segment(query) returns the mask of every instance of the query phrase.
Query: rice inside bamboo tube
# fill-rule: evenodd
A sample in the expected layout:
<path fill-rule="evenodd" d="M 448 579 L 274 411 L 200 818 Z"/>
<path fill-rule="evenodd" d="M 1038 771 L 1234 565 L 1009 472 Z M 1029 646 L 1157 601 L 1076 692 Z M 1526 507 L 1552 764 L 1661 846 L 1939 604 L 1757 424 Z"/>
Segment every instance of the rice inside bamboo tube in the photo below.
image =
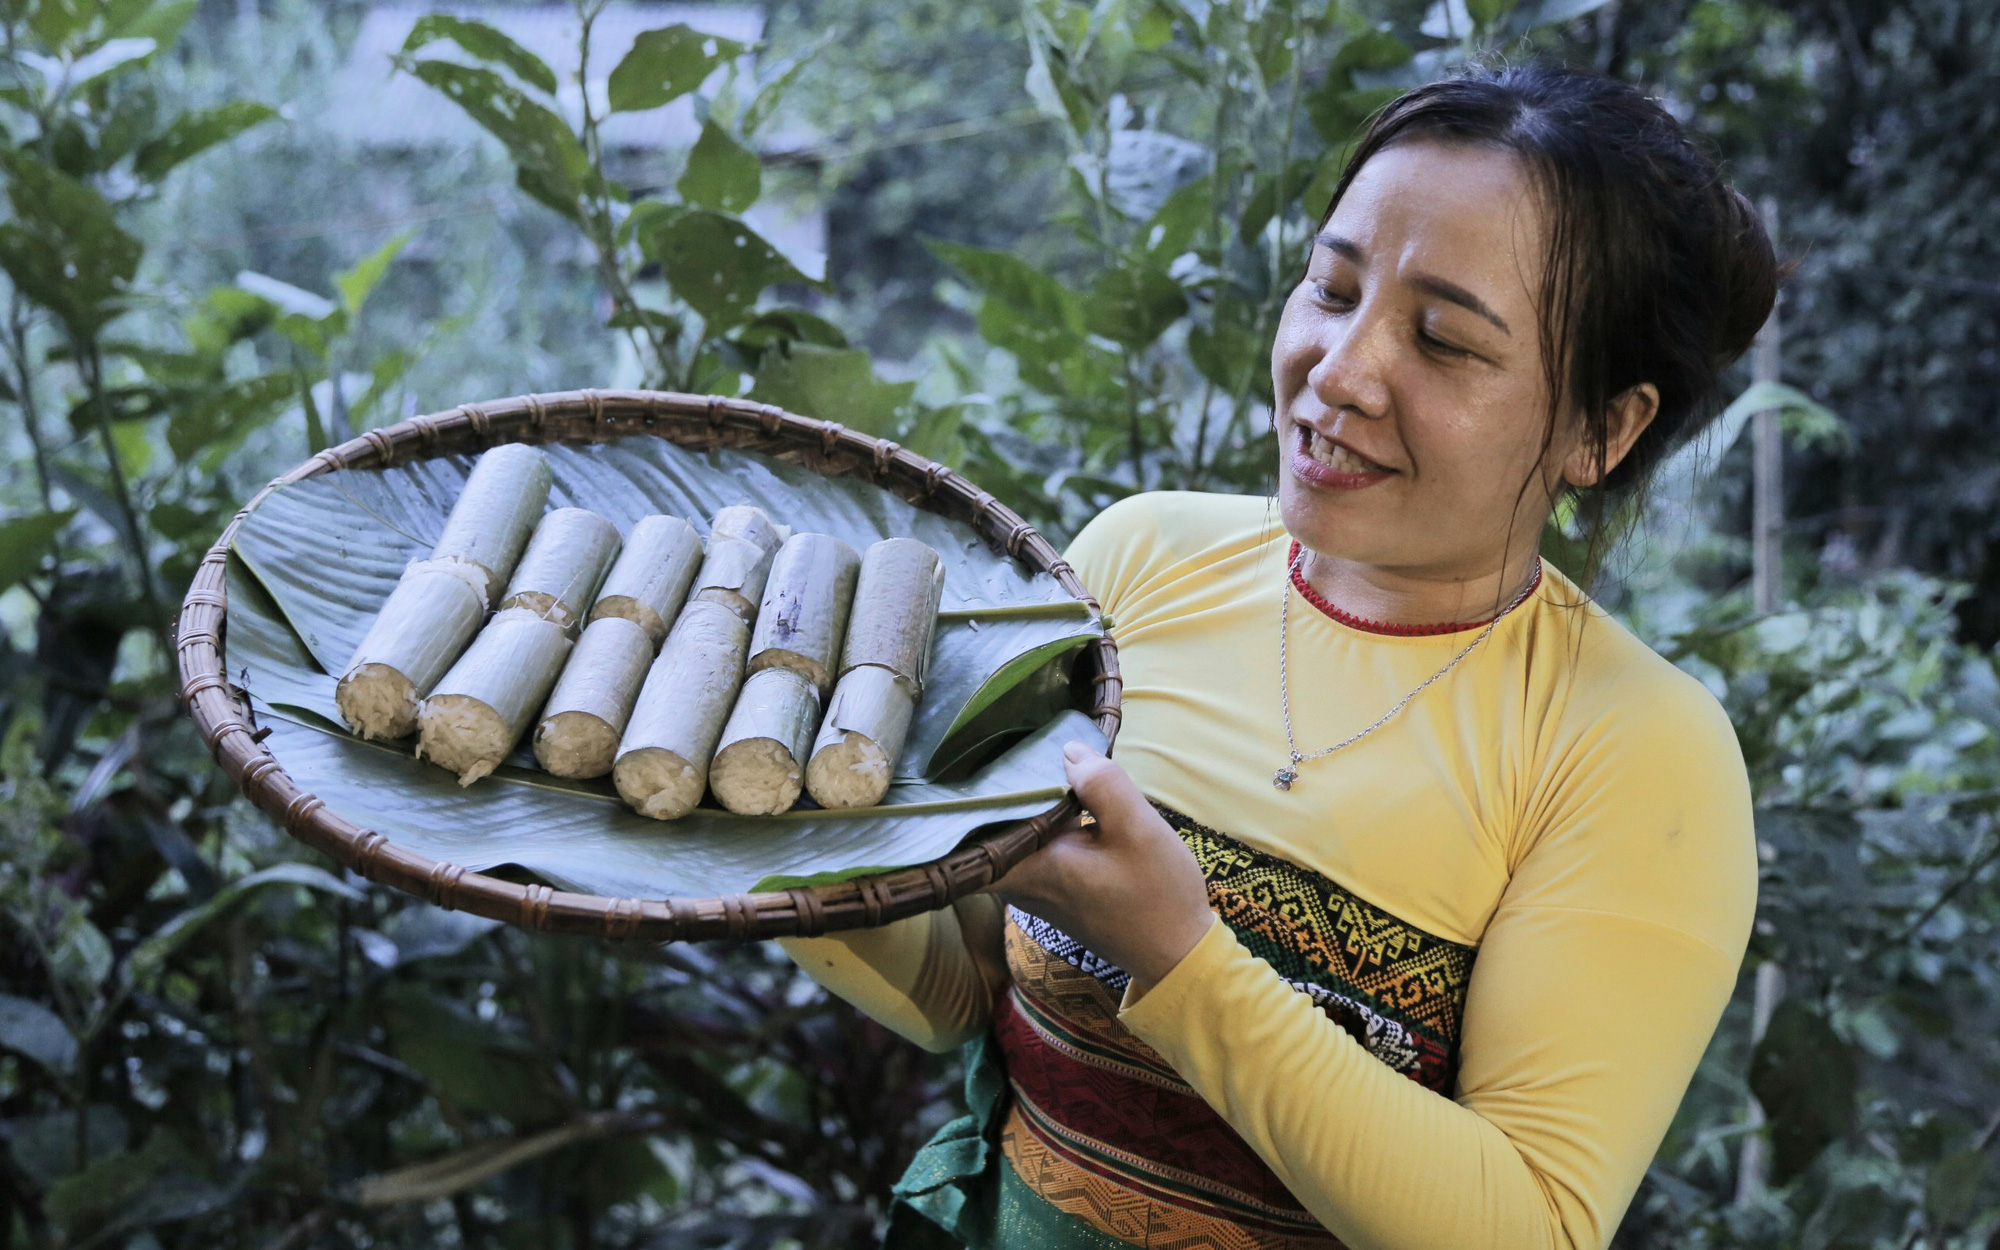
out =
<path fill-rule="evenodd" d="M 804 762 L 820 720 L 821 694 L 810 678 L 790 668 L 770 667 L 748 676 L 737 699 L 710 766 L 709 785 L 718 801 L 729 811 L 743 815 L 772 815 L 791 810 L 804 789 Z"/>
<path fill-rule="evenodd" d="M 872 545 L 862 559 L 836 686 L 806 768 L 806 789 L 823 808 L 874 806 L 885 795 L 921 694 L 944 581 L 943 563 L 930 547 L 913 539 L 893 538 Z"/>
<path fill-rule="evenodd" d="M 691 601 L 710 601 L 725 605 L 746 623 L 753 620 L 767 580 L 773 556 L 789 535 L 789 527 L 776 526 L 760 508 L 749 505 L 735 505 L 719 510 L 712 519 L 705 558 L 692 586 Z"/>
<path fill-rule="evenodd" d="M 751 631 L 749 623 L 728 604 L 697 598 L 685 606 L 650 670 L 620 744 L 612 778 L 619 793 L 639 814 L 666 821 L 683 816 L 698 803 L 707 785 L 709 764 L 741 686 Z"/>
<path fill-rule="evenodd" d="M 745 681 L 710 766 L 709 786 L 725 808 L 740 815 L 770 815 L 789 810 L 803 791 L 805 762 L 837 664 L 860 560 L 849 544 L 825 534 L 807 533 L 790 536 L 774 557 L 755 620 Z"/>
<path fill-rule="evenodd" d="M 525 444 L 511 443 L 494 447 L 481 455 L 446 520 L 445 526 L 431 553 L 431 560 L 448 562 L 481 594 L 483 610 L 495 607 L 545 508 L 552 478 L 543 453 Z"/>
<path fill-rule="evenodd" d="M 603 517 L 581 508 L 564 508 L 548 513 L 538 525 L 508 585 L 500 609 L 524 608 L 561 626 L 570 639 L 579 633 L 585 607 L 590 604 L 620 545 L 617 527 Z"/>
<path fill-rule="evenodd" d="M 618 547 L 617 527 L 587 510 L 567 508 L 548 513 L 537 527 L 513 575 L 499 611 L 423 703 L 418 714 L 418 754 L 458 773 L 461 786 L 486 776 L 505 759 L 548 698 L 570 652 L 582 614 Z"/>
<path fill-rule="evenodd" d="M 345 722 L 365 739 L 401 738 L 415 731 L 419 705 L 479 629 L 486 615 L 484 599 L 458 572 L 435 561 L 419 561 L 406 570 L 353 655 L 348 668 L 336 686 L 336 703 Z"/>
<path fill-rule="evenodd" d="M 774 556 L 755 620 L 747 671 L 753 674 L 774 666 L 792 669 L 808 679 L 823 699 L 831 691 L 855 591 L 860 559 L 852 547 L 838 538 L 818 533 L 798 533 L 789 538 Z"/>
<path fill-rule="evenodd" d="M 492 772 L 506 758 L 555 683 L 573 644 L 562 625 L 525 608 L 511 608 L 498 612 L 420 707 L 418 755 L 458 774 L 459 785 L 468 786 Z"/>
<path fill-rule="evenodd" d="M 534 752 L 541 767 L 555 776 L 579 779 L 600 777 L 612 771 L 620 741 L 654 655 L 653 640 L 642 626 L 622 617 L 605 615 L 589 622 L 576 644 L 549 699 L 534 735 Z"/>
<path fill-rule="evenodd" d="M 336 686 L 336 703 L 345 722 L 365 738 L 402 738 L 416 730 L 419 705 L 476 634 L 519 559 L 546 504 L 552 476 L 540 451 L 520 444 L 506 444 L 484 453 L 475 465 L 428 559 L 411 563 L 372 624 Z"/>
<path fill-rule="evenodd" d="M 688 594 L 703 561 L 704 543 L 698 531 L 684 519 L 666 515 L 653 515 L 640 519 L 631 529 L 616 563 L 608 574 L 588 617 L 591 622 L 608 617 L 624 618 L 642 626 L 655 647 L 664 639 Z"/>

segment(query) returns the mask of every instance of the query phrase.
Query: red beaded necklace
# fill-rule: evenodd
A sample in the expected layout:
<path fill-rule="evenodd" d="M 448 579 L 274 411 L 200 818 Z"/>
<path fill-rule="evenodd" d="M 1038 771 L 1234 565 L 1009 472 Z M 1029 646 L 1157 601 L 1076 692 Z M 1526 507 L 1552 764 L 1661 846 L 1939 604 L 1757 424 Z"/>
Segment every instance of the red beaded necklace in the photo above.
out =
<path fill-rule="evenodd" d="M 1441 636 L 1481 628 L 1490 623 L 1493 617 L 1472 621 L 1429 624 L 1395 624 L 1375 621 L 1348 613 L 1332 603 L 1310 586 L 1304 574 L 1303 561 L 1298 559 L 1300 544 L 1294 539 L 1289 546 L 1287 559 L 1293 585 L 1304 599 L 1323 614 L 1341 624 L 1360 631 L 1382 635 L 1404 637 Z M 1542 572 L 1538 563 L 1526 593 L 1532 594 L 1541 579 Z"/>

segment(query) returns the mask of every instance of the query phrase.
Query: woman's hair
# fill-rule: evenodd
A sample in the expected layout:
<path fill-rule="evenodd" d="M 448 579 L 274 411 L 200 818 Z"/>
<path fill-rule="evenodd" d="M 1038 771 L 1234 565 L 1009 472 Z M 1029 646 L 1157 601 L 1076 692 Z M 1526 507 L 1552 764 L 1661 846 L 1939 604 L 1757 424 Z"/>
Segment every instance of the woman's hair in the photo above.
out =
<path fill-rule="evenodd" d="M 1610 502 L 1643 486 L 1655 466 L 1713 419 L 1719 373 L 1748 348 L 1774 304 L 1781 270 L 1759 216 L 1743 196 L 1724 183 L 1716 163 L 1661 106 L 1631 86 L 1596 74 L 1541 63 L 1478 65 L 1400 96 L 1375 115 L 1348 161 L 1320 224 L 1324 225 L 1367 160 L 1391 146 L 1419 141 L 1494 147 L 1515 153 L 1535 181 L 1547 221 L 1547 268 L 1542 282 L 1540 336 L 1552 405 L 1543 450 L 1552 446 L 1564 410 L 1580 413 L 1586 443 L 1605 464 L 1611 403 L 1634 385 L 1651 381 L 1660 393 L 1658 414 L 1617 465 L 1594 487 L 1574 492 L 1592 566 L 1600 556 Z"/>

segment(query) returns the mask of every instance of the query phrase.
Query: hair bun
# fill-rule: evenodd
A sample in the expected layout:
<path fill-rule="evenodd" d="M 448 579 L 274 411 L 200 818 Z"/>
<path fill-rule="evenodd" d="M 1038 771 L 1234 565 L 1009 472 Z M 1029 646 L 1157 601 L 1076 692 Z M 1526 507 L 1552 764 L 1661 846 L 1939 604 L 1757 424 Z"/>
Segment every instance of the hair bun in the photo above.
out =
<path fill-rule="evenodd" d="M 1714 249 L 1712 275 L 1718 298 L 1715 320 L 1715 352 L 1718 366 L 1734 360 L 1750 347 L 1774 307 L 1783 271 L 1761 214 L 1742 193 L 1718 182 L 1720 220 L 1712 234 Z"/>

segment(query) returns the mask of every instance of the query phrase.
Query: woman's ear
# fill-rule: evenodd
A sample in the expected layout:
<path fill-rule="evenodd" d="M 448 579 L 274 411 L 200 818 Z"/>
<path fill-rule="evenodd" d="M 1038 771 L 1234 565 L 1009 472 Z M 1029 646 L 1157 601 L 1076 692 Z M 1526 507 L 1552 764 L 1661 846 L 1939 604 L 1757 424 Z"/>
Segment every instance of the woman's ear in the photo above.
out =
<path fill-rule="evenodd" d="M 1564 462 L 1563 478 L 1569 485 L 1580 488 L 1594 487 L 1623 460 L 1639 437 L 1651 425 L 1659 410 L 1659 392 L 1653 383 L 1636 384 L 1612 400 L 1607 411 L 1602 461 L 1598 460 L 1597 449 L 1589 439 L 1580 440 Z"/>

